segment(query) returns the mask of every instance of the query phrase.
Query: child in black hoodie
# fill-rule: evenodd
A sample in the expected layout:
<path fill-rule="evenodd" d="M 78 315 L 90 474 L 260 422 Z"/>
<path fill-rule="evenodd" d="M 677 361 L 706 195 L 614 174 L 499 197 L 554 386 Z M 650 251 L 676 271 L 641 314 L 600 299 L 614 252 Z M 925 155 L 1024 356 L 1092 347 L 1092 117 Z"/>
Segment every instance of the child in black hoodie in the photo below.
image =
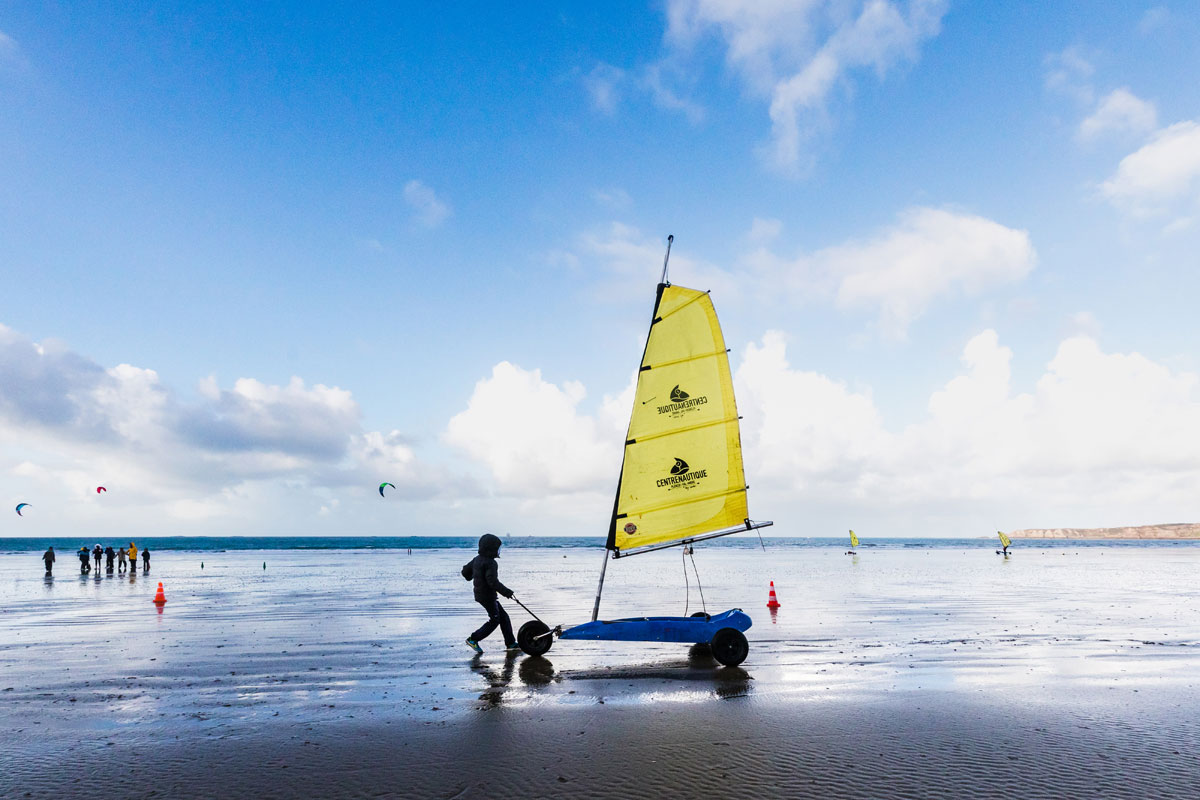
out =
<path fill-rule="evenodd" d="M 497 594 L 511 599 L 515 594 L 498 579 L 498 568 L 496 562 L 502 542 L 496 535 L 484 534 L 479 540 L 477 557 L 462 567 L 461 574 L 465 579 L 473 582 L 474 598 L 488 612 L 488 621 L 466 639 L 466 644 L 479 653 L 484 652 L 477 642 L 489 636 L 499 625 L 504 636 L 506 649 L 513 651 L 517 646 L 509 617 L 498 602 Z"/>

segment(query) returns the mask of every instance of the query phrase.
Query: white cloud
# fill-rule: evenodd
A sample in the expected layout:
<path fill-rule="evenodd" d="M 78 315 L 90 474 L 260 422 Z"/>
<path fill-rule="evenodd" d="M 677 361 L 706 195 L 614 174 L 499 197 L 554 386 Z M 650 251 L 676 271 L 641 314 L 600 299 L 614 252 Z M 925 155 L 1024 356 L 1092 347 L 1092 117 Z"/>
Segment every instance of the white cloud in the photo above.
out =
<path fill-rule="evenodd" d="M 450 206 L 444 201 L 429 187 L 419 180 L 414 179 L 405 184 L 403 195 L 405 201 L 414 211 L 414 217 L 418 223 L 427 228 L 435 228 L 447 219 L 452 213 Z"/>
<path fill-rule="evenodd" d="M 665 64 L 652 64 L 644 69 L 639 80 L 639 85 L 648 92 L 654 103 L 660 108 L 681 113 L 693 124 L 699 124 L 705 117 L 705 109 L 701 105 L 690 100 L 671 89 L 664 76 Z"/>
<path fill-rule="evenodd" d="M 213 451 L 242 452 L 286 452 L 292 454 L 336 459 L 344 453 L 349 436 L 358 429 L 359 408 L 348 391 L 318 384 L 309 389 L 299 377 L 293 377 L 287 386 L 268 385 L 251 378 L 238 379 L 231 390 L 218 390 L 209 402 L 184 412 L 181 418 L 180 431 L 188 440 Z"/>
<path fill-rule="evenodd" d="M 911 322 L 923 313 L 934 299 L 959 291 L 972 296 L 991 286 L 1022 280 L 1033 268 L 1037 257 L 1027 232 L 1006 227 L 986 218 L 930 208 L 917 208 L 903 213 L 899 223 L 863 243 L 846 244 L 818 252 L 813 259 L 821 271 L 837 277 L 836 303 L 842 308 L 878 308 L 882 329 L 889 335 L 902 336 Z"/>
<path fill-rule="evenodd" d="M 885 337 L 903 339 L 910 325 L 940 299 L 978 295 L 990 288 L 1021 280 L 1034 268 L 1037 258 L 1028 233 L 976 215 L 918 206 L 902 213 L 896 223 L 864 237 L 793 257 L 781 256 L 770 248 L 784 227 L 778 219 L 754 219 L 744 242 L 751 248 L 738 258 L 735 268 L 726 269 L 676 246 L 671 253 L 670 277 L 673 282 L 713 291 L 727 304 L 759 291 L 758 302 L 802 304 L 822 299 L 848 311 L 865 310 L 876 313 L 879 330 Z M 643 234 L 637 228 L 617 222 L 581 237 L 577 252 L 554 254 L 554 261 L 599 276 L 591 290 L 594 296 L 621 300 L 641 296 L 660 270 L 666 242 Z"/>
<path fill-rule="evenodd" d="M 604 114 L 611 115 L 615 113 L 621 98 L 620 88 L 625 79 L 625 72 L 621 69 L 606 63 L 600 62 L 583 79 L 584 86 L 594 109 Z"/>
<path fill-rule="evenodd" d="M 765 244 L 770 242 L 777 238 L 782 230 L 782 221 L 772 218 L 756 218 L 753 219 L 750 231 L 747 235 L 747 239 L 752 243 L 759 244 Z"/>
<path fill-rule="evenodd" d="M 885 428 L 870 393 L 856 392 L 825 376 L 792 368 L 787 361 L 783 335 L 769 332 L 761 344 L 748 346 L 736 375 L 749 482 L 763 490 L 754 501 L 759 508 L 793 504 L 810 510 L 833 507 L 888 517 L 900 509 L 920 512 L 919 531 L 946 513 L 984 518 L 983 526 L 1004 527 L 1158 521 L 1194 516 L 1194 494 L 1200 486 L 1200 380 L 1195 374 L 1177 373 L 1138 354 L 1108 354 L 1086 335 L 1065 339 L 1031 393 L 1014 393 L 1011 386 L 1012 352 L 988 329 L 967 342 L 962 357 L 965 370 L 930 396 L 927 418 L 896 431 Z"/>
<path fill-rule="evenodd" d="M 765 152 L 770 162 L 787 172 L 801 167 L 805 145 L 825 120 L 830 96 L 839 82 L 847 82 L 852 72 L 868 67 L 881 77 L 896 64 L 917 59 L 920 43 L 937 35 L 948 4 L 942 0 L 867 0 L 852 2 L 764 0 L 672 0 L 668 5 L 667 41 L 673 51 L 667 61 L 684 59 L 704 36 L 715 32 L 725 44 L 727 64 L 738 73 L 750 93 L 768 99 L 773 139 Z"/>
<path fill-rule="evenodd" d="M 1157 112 L 1154 104 L 1139 98 L 1126 88 L 1119 88 L 1102 99 L 1096 110 L 1081 123 L 1078 133 L 1081 139 L 1090 140 L 1109 133 L 1145 134 L 1157 128 Z"/>
<path fill-rule="evenodd" d="M 1144 35 L 1151 33 L 1161 28 L 1169 22 L 1171 17 L 1169 9 L 1164 6 L 1157 6 L 1149 9 L 1144 13 L 1138 24 L 1138 32 Z"/>
<path fill-rule="evenodd" d="M 876 311 L 881 332 L 891 338 L 904 338 L 910 324 L 925 313 L 932 302 L 945 297 L 976 295 L 991 287 L 1021 280 L 1033 269 L 1037 256 L 1027 232 L 1006 227 L 985 217 L 919 206 L 902 213 L 897 223 L 860 240 L 853 240 L 788 260 L 761 247 L 744 257 L 741 265 L 759 276 L 761 284 L 770 285 L 797 302 L 816 297 L 832 297 L 838 308 Z"/>
<path fill-rule="evenodd" d="M 24 70 L 28 68 L 28 63 L 17 41 L 2 31 L 0 31 L 0 69 L 6 68 L 17 70 Z"/>
<path fill-rule="evenodd" d="M 1167 212 L 1182 202 L 1195 202 L 1200 199 L 1200 124 L 1190 120 L 1177 123 L 1156 132 L 1148 143 L 1121 160 L 1115 174 L 1100 186 L 1103 195 L 1115 205 L 1136 215 L 1144 216 Z"/>
<path fill-rule="evenodd" d="M 183 402 L 162 382 L 155 370 L 123 364 L 107 369 L 53 341 L 35 343 L 0 324 L 0 471 L 22 478 L 21 486 L 53 505 L 55 500 L 75 498 L 69 503 L 57 503 L 71 514 L 88 514 L 91 489 L 103 482 L 110 490 L 103 500 L 109 506 L 136 501 L 144 516 L 130 524 L 153 524 L 156 512 L 186 524 L 217 516 L 247 514 L 246 497 L 268 495 L 279 501 L 270 507 L 277 512 L 287 492 L 340 489 L 367 492 L 382 478 L 395 483 L 401 497 L 431 497 L 439 483 L 456 483 L 459 490 L 472 490 L 418 459 L 408 442 L 397 432 L 386 433 L 362 430 L 359 407 L 349 391 L 319 384 L 310 386 L 297 377 L 281 387 L 245 377 L 223 390 L 212 376 L 199 382 L 197 402 Z M 267 514 L 264 507 L 248 513 Z"/>
<path fill-rule="evenodd" d="M 625 300 L 631 297 L 643 297 L 659 278 L 666 249 L 665 238 L 647 237 L 637 228 L 615 221 L 605 228 L 582 236 L 579 245 L 582 252 L 587 258 L 600 264 L 604 274 L 598 290 L 600 294 Z M 740 289 L 734 276 L 711 263 L 691 256 L 686 249 L 677 246 L 672 249 L 669 266 L 669 277 L 673 282 L 714 291 L 728 298 L 736 295 Z"/>
<path fill-rule="evenodd" d="M 597 189 L 592 192 L 592 199 L 598 204 L 605 207 L 616 210 L 624 210 L 630 207 L 633 203 L 632 197 L 623 189 L 619 187 L 608 187 L 610 188 Z"/>
<path fill-rule="evenodd" d="M 587 394 L 582 384 L 570 380 L 560 386 L 543 380 L 540 370 L 527 371 L 506 361 L 494 366 L 491 376 L 478 381 L 466 409 L 449 420 L 444 439 L 488 468 L 498 492 L 529 497 L 557 493 L 608 491 L 613 485 L 619 466 L 624 427 L 618 407 L 632 400 L 632 395 L 606 399 L 601 413 L 595 417 L 580 413 L 579 406 Z"/>
<path fill-rule="evenodd" d="M 743 440 L 752 474 L 751 484 L 763 483 L 780 487 L 810 487 L 828 481 L 853 489 L 857 477 L 868 470 L 868 460 L 885 434 L 880 416 L 869 395 L 852 393 L 844 384 L 814 372 L 791 370 L 786 359 L 786 335 L 775 330 L 764 335 L 761 345 L 751 343 L 745 349 L 735 375 L 739 410 L 744 415 Z"/>
<path fill-rule="evenodd" d="M 786 335 L 772 330 L 743 350 L 735 375 L 747 471 L 756 514 L 792 519 L 783 532 L 828 535 L 833 531 L 808 528 L 813 520 L 877 518 L 893 536 L 911 532 L 980 535 L 999 527 L 1150 522 L 1186 518 L 1200 484 L 1200 378 L 1135 354 L 1104 353 L 1094 339 L 1080 334 L 1065 339 L 1027 393 L 1013 390 L 1013 352 L 989 329 L 964 344 L 961 371 L 930 394 L 925 414 L 910 423 L 888 427 L 870 389 L 853 388 L 836 378 L 789 365 Z M 571 517 L 571 508 L 604 515 L 619 468 L 621 443 L 632 403 L 633 381 L 617 396 L 608 396 L 592 414 L 582 410 L 586 393 L 579 383 L 548 383 L 539 372 L 502 362 L 478 383 L 466 409 L 451 420 L 444 438 L 486 468 L 497 502 L 511 502 L 516 513 Z"/>
<path fill-rule="evenodd" d="M 1091 78 L 1095 69 L 1080 47 L 1071 46 L 1058 53 L 1048 55 L 1045 59 L 1046 70 L 1045 79 L 1045 87 L 1049 90 L 1071 97 L 1082 105 L 1090 105 L 1093 101 L 1095 92 L 1091 84 Z"/>
<path fill-rule="evenodd" d="M 1074 331 L 1081 335 L 1087 336 L 1094 339 L 1099 337 L 1101 329 L 1100 324 L 1093 313 L 1086 311 L 1080 311 L 1071 315 L 1070 320 L 1070 324 Z"/>

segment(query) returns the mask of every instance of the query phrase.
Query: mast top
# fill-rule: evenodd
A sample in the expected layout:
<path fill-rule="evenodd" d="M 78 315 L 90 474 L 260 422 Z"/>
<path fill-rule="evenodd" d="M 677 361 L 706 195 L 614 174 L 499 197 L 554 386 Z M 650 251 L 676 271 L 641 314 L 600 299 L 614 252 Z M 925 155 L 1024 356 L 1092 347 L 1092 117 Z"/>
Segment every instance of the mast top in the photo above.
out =
<path fill-rule="evenodd" d="M 667 240 L 667 246 L 666 253 L 664 257 L 664 261 L 662 273 L 659 284 L 667 284 L 668 269 L 668 265 L 671 247 L 674 238 L 673 235 L 668 235 Z"/>

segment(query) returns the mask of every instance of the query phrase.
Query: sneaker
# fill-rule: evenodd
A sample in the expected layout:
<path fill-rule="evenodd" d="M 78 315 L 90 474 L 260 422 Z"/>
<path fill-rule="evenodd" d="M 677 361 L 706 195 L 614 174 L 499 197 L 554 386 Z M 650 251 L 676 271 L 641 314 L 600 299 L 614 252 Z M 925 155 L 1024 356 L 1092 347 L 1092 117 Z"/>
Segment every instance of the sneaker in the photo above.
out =
<path fill-rule="evenodd" d="M 505 646 L 505 650 L 509 652 L 513 652 L 521 650 L 519 644 L 514 642 Z"/>
<path fill-rule="evenodd" d="M 478 654 L 482 654 L 483 650 L 475 640 L 471 638 L 466 638 L 465 643 L 470 647 Z"/>

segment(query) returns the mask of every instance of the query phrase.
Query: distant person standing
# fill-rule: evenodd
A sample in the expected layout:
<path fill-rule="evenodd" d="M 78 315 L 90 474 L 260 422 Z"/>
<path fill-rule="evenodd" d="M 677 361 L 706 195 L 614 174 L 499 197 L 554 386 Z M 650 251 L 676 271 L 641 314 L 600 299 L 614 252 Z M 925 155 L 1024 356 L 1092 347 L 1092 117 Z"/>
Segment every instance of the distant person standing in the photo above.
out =
<path fill-rule="evenodd" d="M 47 551 L 43 554 L 42 559 L 45 563 L 46 575 L 51 577 L 53 565 L 55 561 L 55 554 L 52 546 L 50 546 Z"/>
<path fill-rule="evenodd" d="M 81 565 L 81 574 L 90 572 L 90 554 L 87 547 L 84 546 L 80 548 L 78 555 Z"/>
<path fill-rule="evenodd" d="M 116 557 L 116 553 L 111 545 L 109 545 L 104 552 L 106 559 L 106 571 L 108 574 L 112 574 L 114 570 L 114 562 Z"/>
<path fill-rule="evenodd" d="M 147 574 L 150 570 L 150 552 L 148 549 L 144 549 L 141 551 L 141 555 L 143 563 L 143 572 Z"/>
<path fill-rule="evenodd" d="M 129 544 L 129 548 L 127 552 L 129 559 L 129 568 L 131 573 L 136 573 L 137 569 L 137 565 L 138 549 L 132 541 Z"/>
<path fill-rule="evenodd" d="M 103 553 L 103 548 L 98 542 L 92 550 L 92 554 L 94 562 L 94 567 L 97 572 L 100 570 Z"/>
<path fill-rule="evenodd" d="M 116 552 L 118 563 L 118 572 L 123 572 L 126 570 L 127 558 L 127 554 L 125 548 L 117 548 Z"/>

